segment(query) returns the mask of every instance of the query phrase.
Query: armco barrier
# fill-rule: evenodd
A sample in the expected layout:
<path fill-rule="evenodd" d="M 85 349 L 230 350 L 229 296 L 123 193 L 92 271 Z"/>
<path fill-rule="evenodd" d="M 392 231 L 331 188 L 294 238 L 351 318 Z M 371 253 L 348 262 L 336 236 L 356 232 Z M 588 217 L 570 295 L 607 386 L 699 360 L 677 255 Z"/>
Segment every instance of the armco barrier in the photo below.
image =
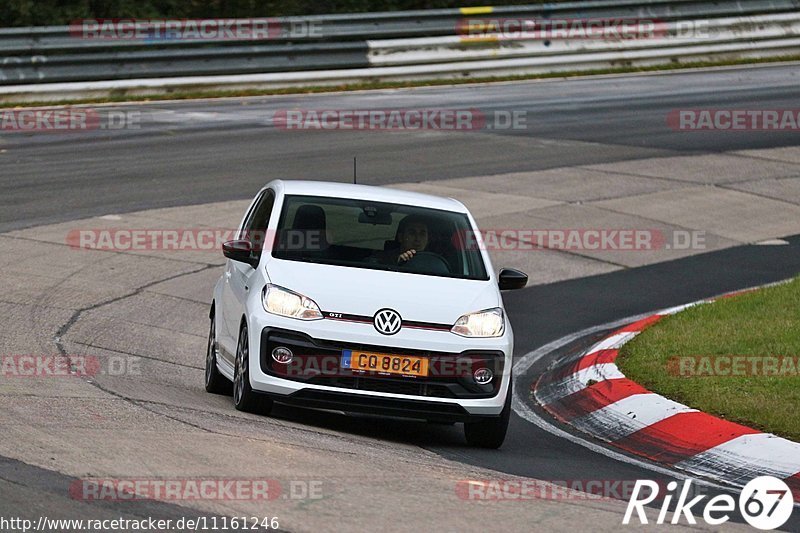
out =
<path fill-rule="evenodd" d="M 505 75 L 595 69 L 692 61 L 800 54 L 800 0 L 697 1 L 693 0 L 607 0 L 513 6 L 260 19 L 271 28 L 268 36 L 259 39 L 227 38 L 223 40 L 183 39 L 81 39 L 79 25 L 68 26 L 0 29 L 0 101 L 52 100 L 117 93 L 151 93 L 188 87 L 200 89 L 336 84 L 364 80 L 391 80 Z M 561 20 L 632 19 L 658 21 L 658 34 L 642 39 L 548 37 L 515 39 L 489 31 L 477 36 L 465 31 L 500 19 Z M 703 30 L 686 32 L 686 28 Z"/>

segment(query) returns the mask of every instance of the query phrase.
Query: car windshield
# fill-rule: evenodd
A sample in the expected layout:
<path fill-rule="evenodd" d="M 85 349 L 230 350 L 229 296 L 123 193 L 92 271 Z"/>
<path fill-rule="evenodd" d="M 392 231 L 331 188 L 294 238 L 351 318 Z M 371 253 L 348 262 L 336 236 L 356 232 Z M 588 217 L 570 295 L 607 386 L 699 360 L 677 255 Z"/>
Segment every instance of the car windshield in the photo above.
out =
<path fill-rule="evenodd" d="M 272 253 L 273 257 L 286 260 L 310 262 L 358 268 L 386 270 L 463 279 L 488 280 L 488 275 L 478 246 L 465 246 L 474 231 L 466 214 L 404 205 L 353 199 L 287 195 L 281 212 Z"/>

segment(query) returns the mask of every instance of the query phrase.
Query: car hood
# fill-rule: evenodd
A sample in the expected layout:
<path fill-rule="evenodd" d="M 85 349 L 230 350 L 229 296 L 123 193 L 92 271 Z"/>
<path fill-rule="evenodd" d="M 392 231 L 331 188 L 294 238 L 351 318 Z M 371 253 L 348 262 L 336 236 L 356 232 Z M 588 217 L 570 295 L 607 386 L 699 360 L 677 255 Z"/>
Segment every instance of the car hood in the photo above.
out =
<path fill-rule="evenodd" d="M 379 309 L 388 308 L 396 310 L 405 320 L 446 324 L 453 324 L 461 315 L 502 305 L 497 286 L 491 281 L 468 280 L 416 274 L 273 259 L 266 266 L 270 282 L 302 294 L 314 300 L 323 312 L 334 312 L 372 317 Z"/>

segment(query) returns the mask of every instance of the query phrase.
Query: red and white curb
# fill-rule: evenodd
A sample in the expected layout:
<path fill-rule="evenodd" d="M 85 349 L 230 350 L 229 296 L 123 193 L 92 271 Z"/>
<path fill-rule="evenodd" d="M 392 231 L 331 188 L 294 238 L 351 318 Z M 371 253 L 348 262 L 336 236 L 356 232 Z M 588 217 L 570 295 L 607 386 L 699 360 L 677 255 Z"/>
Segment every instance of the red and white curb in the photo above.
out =
<path fill-rule="evenodd" d="M 665 310 L 616 330 L 586 351 L 542 375 L 532 388 L 535 397 L 545 410 L 561 421 L 627 452 L 697 475 L 703 476 L 741 487 L 757 476 L 768 475 L 783 479 L 791 488 L 796 500 L 800 499 L 800 444 L 703 413 L 649 391 L 624 376 L 615 363 L 620 348 L 647 327 L 670 315 L 697 304 L 708 303 L 713 299 Z"/>

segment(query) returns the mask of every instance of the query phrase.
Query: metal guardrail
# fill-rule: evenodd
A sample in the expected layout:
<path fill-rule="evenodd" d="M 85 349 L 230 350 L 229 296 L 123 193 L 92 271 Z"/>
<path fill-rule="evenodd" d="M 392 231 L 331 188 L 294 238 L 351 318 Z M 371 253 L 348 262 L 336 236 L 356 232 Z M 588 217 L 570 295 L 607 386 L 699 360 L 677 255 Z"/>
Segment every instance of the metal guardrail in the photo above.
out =
<path fill-rule="evenodd" d="M 622 52 L 636 50 L 668 50 L 676 47 L 709 46 L 731 43 L 753 43 L 800 37 L 800 12 L 742 17 L 730 17 L 703 20 L 702 35 L 690 34 L 682 35 L 681 22 L 661 23 L 658 35 L 646 39 L 614 40 L 584 39 L 542 40 L 499 40 L 486 47 L 464 46 L 469 42 L 457 37 L 434 37 L 430 38 L 368 41 L 370 61 L 373 66 L 405 65 L 486 59 L 497 59 L 517 57 L 550 57 L 568 54 L 588 54 L 602 52 Z"/>
<path fill-rule="evenodd" d="M 277 18 L 269 20 L 284 27 L 299 23 L 318 24 L 323 29 L 319 40 L 348 40 L 452 35 L 458 21 L 465 17 L 525 17 L 543 19 L 558 17 L 563 18 L 652 18 L 666 21 L 679 19 L 716 17 L 790 11 L 800 7 L 800 2 L 793 0 L 700 1 L 695 0 L 595 0 L 589 1 L 521 6 L 498 6 L 485 13 L 480 8 L 446 9 Z M 115 43 L 86 41 L 82 42 L 71 35 L 69 25 L 25 28 L 0 28 L 0 54 L 72 51 L 82 48 L 97 48 L 141 46 L 143 43 L 119 41 Z M 191 42 L 150 42 L 145 45 L 162 47 L 197 45 L 220 42 L 199 40 Z M 290 39 L 294 41 L 316 38 L 303 36 Z"/>
<path fill-rule="evenodd" d="M 701 57 L 743 57 L 800 54 L 800 0 L 699 1 L 695 0 L 602 0 L 549 4 L 299 17 L 267 19 L 272 31 L 267 38 L 211 40 L 119 39 L 85 39 L 75 35 L 75 27 L 63 26 L 0 29 L 0 99 L 8 100 L 10 94 L 32 92 L 43 94 L 59 84 L 92 83 L 121 89 L 140 87 L 230 84 L 302 84 L 364 79 L 391 79 L 457 76 L 558 71 L 561 64 L 580 69 L 633 64 L 647 64 Z M 466 23 L 483 19 L 533 19 L 537 21 L 583 19 L 634 19 L 658 21 L 666 30 L 656 38 L 623 41 L 611 39 L 473 39 L 458 32 Z M 677 21 L 702 21 L 707 25 L 708 35 L 693 38 L 678 35 Z M 314 28 L 313 32 L 296 32 L 295 28 Z"/>

